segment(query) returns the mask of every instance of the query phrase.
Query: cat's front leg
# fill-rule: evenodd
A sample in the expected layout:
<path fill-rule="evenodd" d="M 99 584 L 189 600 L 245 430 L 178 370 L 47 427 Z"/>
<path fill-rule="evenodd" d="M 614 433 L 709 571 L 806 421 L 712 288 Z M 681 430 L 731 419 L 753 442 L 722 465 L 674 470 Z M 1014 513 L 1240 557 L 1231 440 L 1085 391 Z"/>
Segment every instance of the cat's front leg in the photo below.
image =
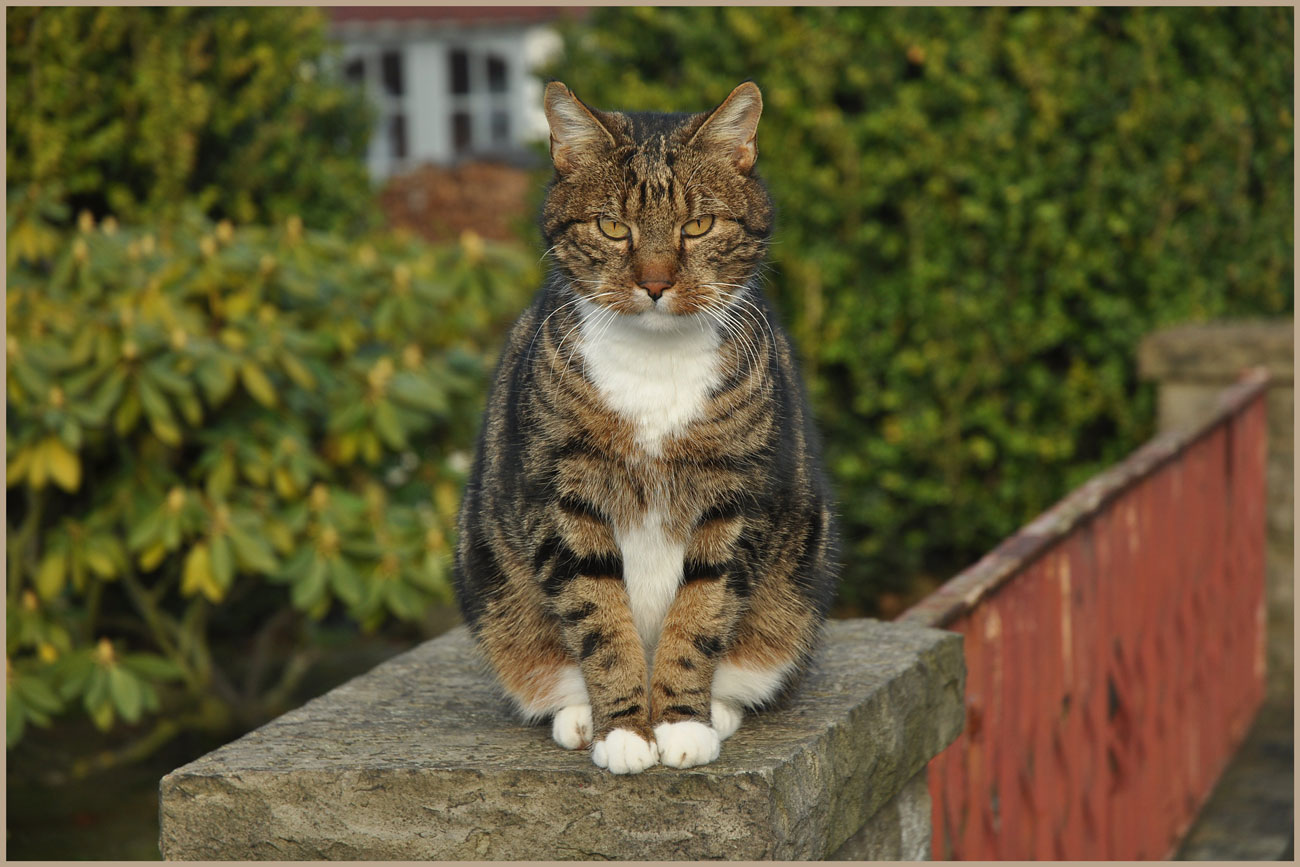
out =
<path fill-rule="evenodd" d="M 685 580 L 666 615 L 656 652 L 651 686 L 653 707 L 651 718 L 663 765 L 684 768 L 712 762 L 720 755 L 721 740 L 733 732 L 739 723 L 739 710 L 713 702 L 711 687 L 719 657 L 725 650 L 740 612 L 739 600 L 726 586 L 725 571 L 687 562 Z"/>
<path fill-rule="evenodd" d="M 621 557 L 614 553 L 580 556 L 559 541 L 547 567 L 542 585 L 560 619 L 564 645 L 581 670 L 590 701 L 593 763 L 614 773 L 638 773 L 658 763 L 658 751 L 649 722 L 649 705 L 645 689 L 647 670 L 643 647 L 635 628 L 622 579 Z M 582 708 L 560 710 L 560 715 L 581 716 Z"/>

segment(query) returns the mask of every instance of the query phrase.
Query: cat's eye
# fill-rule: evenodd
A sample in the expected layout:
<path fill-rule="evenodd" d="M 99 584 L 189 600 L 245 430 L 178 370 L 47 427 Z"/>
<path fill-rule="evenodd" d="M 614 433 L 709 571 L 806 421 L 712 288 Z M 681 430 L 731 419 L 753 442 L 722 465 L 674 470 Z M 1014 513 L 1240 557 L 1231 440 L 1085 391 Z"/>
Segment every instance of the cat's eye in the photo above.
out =
<path fill-rule="evenodd" d="M 714 217 L 710 215 L 689 221 L 682 226 L 682 234 L 686 237 L 698 237 L 703 235 L 711 229 L 714 223 Z"/>
<path fill-rule="evenodd" d="M 604 235 L 615 240 L 622 240 L 627 238 L 630 233 L 630 229 L 626 224 L 610 218 L 602 217 L 597 219 L 597 226 Z"/>

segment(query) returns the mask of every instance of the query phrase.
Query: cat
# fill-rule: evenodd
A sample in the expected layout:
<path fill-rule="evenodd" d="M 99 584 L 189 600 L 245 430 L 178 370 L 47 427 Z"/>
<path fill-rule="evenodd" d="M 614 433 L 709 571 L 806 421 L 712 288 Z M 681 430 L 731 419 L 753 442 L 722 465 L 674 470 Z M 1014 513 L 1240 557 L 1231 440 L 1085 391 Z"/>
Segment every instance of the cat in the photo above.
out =
<path fill-rule="evenodd" d="M 555 264 L 534 301 L 512 329 L 498 366 L 460 514 L 454 585 L 465 621 L 506 693 L 528 720 L 551 719 L 553 740 L 566 749 L 590 748 L 593 763 L 614 773 L 638 773 L 659 763 L 681 769 L 714 761 L 746 711 L 773 704 L 810 662 L 836 587 L 836 536 L 818 444 L 791 345 L 756 285 L 773 225 L 773 205 L 755 170 L 762 96 L 754 82 L 741 83 L 714 111 L 696 114 L 597 111 L 559 82 L 550 82 L 543 93 L 554 173 L 542 209 L 541 230 Z"/>

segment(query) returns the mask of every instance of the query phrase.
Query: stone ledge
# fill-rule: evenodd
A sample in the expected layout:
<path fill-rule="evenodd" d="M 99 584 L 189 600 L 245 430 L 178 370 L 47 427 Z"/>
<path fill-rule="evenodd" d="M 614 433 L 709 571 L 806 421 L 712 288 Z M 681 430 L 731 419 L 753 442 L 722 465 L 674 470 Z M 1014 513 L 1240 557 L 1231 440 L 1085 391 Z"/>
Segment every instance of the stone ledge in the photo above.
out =
<path fill-rule="evenodd" d="M 1225 384 L 1235 381 L 1246 367 L 1265 366 L 1274 384 L 1290 384 L 1294 379 L 1293 356 L 1294 320 L 1286 319 L 1226 321 L 1170 327 L 1150 334 L 1141 341 L 1138 351 L 1139 372 L 1143 378 L 1180 382 L 1201 382 Z"/>
<path fill-rule="evenodd" d="M 424 644 L 163 778 L 160 791 L 161 849 L 167 859 L 639 859 L 818 859 L 834 854 L 890 856 L 881 846 L 900 845 L 904 856 L 929 849 L 917 836 L 918 773 L 959 733 L 963 720 L 964 669 L 960 635 L 914 626 L 856 620 L 831 622 L 817 664 L 793 697 L 781 708 L 747 718 L 715 763 L 686 771 L 659 767 L 633 777 L 615 777 L 594 767 L 586 751 L 564 752 L 550 741 L 548 727 L 519 725 L 481 668 L 464 628 Z M 878 812 L 883 823 L 906 831 L 874 830 Z"/>

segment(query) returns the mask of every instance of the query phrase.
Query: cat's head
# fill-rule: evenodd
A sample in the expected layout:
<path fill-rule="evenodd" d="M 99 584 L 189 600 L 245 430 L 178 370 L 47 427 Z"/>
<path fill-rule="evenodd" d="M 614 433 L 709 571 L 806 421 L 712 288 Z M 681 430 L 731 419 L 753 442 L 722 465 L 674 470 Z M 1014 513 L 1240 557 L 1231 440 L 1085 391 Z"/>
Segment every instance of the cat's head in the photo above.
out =
<path fill-rule="evenodd" d="M 772 203 L 753 170 L 757 158 L 756 131 L 762 107 L 761 92 L 753 82 L 742 83 L 714 110 L 697 114 L 599 111 L 585 105 L 561 82 L 551 82 L 545 89 L 545 111 L 550 127 L 550 145 L 555 174 L 542 211 L 542 230 L 551 254 L 574 291 L 594 304 L 652 323 L 730 306 L 761 264 L 772 225 Z"/>

